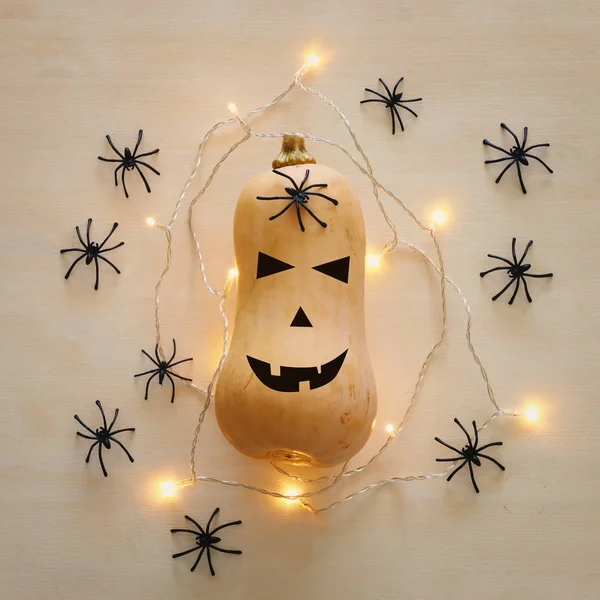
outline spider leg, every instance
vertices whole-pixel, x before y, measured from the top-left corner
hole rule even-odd
[[[531,304],[532,300],[531,296],[529,292],[528,286],[526,281],[523,277],[522,279],[527,299]]]
[[[459,455],[458,457],[450,458],[435,458],[436,462],[457,462],[461,458]]]
[[[143,349],[142,348],[142,353],[148,358],[159,368],[160,368],[160,365]]]
[[[98,249],[102,249],[104,245],[113,234],[117,227],[118,227],[118,223],[116,222],[114,222],[110,232],[108,234],[104,240],[100,245]]]
[[[210,546],[209,545],[206,549],[208,562],[210,571],[212,576],[215,576],[215,572],[213,566],[211,558],[210,550]]]
[[[95,267],[96,277],[94,289],[97,291],[99,286],[99,267],[98,256],[94,257],[94,261]]]
[[[117,409],[116,407],[115,412],[113,418],[113,419],[110,425],[107,429],[108,432],[110,432],[116,421],[118,417],[119,411],[118,407]]]
[[[169,368],[171,368],[182,363],[190,361],[193,361],[193,358],[186,358],[171,364],[169,364]]]
[[[396,116],[400,124],[401,130],[404,131],[404,127],[403,122],[399,113],[397,109],[396,105],[392,105],[391,108],[391,109]]]
[[[232,522],[221,525],[210,532],[211,535],[227,527],[243,524],[242,523],[241,519],[236,521]]]
[[[439,438],[435,436],[434,440],[448,448],[456,452],[461,456],[462,456],[462,452],[456,448],[450,445]]]
[[[113,441],[116,443],[121,447],[128,457],[131,463],[135,462],[134,461],[134,459],[132,456],[123,444],[118,440],[111,437],[111,441]]]
[[[550,147],[550,144],[548,143],[544,143],[540,144],[536,144],[523,149],[524,154],[528,153],[530,150],[542,147]]]
[[[306,195],[313,196],[318,196],[325,199],[329,201],[336,206],[340,203],[335,199],[328,196],[319,192],[310,192]]]
[[[86,245],[83,240],[81,234],[79,227],[80,226],[76,226],[76,232],[79,240],[83,248],[87,248],[88,245],[89,247],[89,241],[88,239],[88,244]]]
[[[400,84],[404,79],[404,77],[401,77],[397,82],[394,87],[393,90],[393,94],[391,95],[396,95],[397,89]]]
[[[120,242],[120,243],[112,247],[103,249],[98,251],[99,254],[102,253],[108,252],[118,248],[124,245],[124,242]]]
[[[76,432],[77,435],[83,438],[93,440],[97,440],[97,436],[90,436],[83,434],[79,432]]]
[[[302,192],[306,193],[309,190],[315,188],[323,188],[327,187],[327,184],[325,183],[321,183],[323,184],[313,184],[302,189]]]
[[[495,464],[503,471],[507,470],[506,469],[504,466],[495,459],[487,455],[486,455],[479,453],[479,456],[485,458],[489,460]]]
[[[310,172],[310,170],[308,169],[306,169],[305,175],[300,184],[299,187],[300,190],[303,190],[305,184],[309,176]]]
[[[511,268],[509,267],[496,267],[480,273],[480,276],[483,277],[493,272],[501,270],[507,270],[507,271]]]
[[[408,111],[414,115],[416,117],[418,117],[418,115],[415,111],[408,107],[403,105],[403,104],[401,103],[405,101],[401,101],[401,102],[394,105],[397,107],[402,108]]]
[[[497,178],[496,177],[495,183],[498,184],[500,180],[501,180],[503,176],[510,167],[517,162],[517,161],[513,159],[501,172]]]
[[[463,463],[456,468],[449,476],[447,479],[447,481],[451,481],[454,476],[466,465],[468,461],[465,459]]]
[[[185,515],[185,519],[193,523],[198,529],[201,533],[206,534],[205,530],[204,529],[196,520],[191,517],[187,515]]]
[[[140,175],[143,181],[145,186],[148,193],[152,192],[151,191],[150,187],[143,173],[136,162],[134,165],[136,169]]]
[[[301,231],[304,232],[305,230],[305,228],[302,221],[300,212],[299,203],[294,202],[296,205],[297,218],[300,225]],[[273,218],[272,216],[271,220]]]
[[[121,164],[115,169],[114,174],[115,183],[115,187],[118,187],[118,182],[117,177],[118,171],[122,168],[124,168],[124,164]]]
[[[517,282],[515,289],[508,303],[510,305],[512,305],[517,295],[520,288],[520,283],[521,279],[522,278],[518,277],[516,278]]]
[[[99,443],[98,448],[99,461],[104,475],[105,477],[109,477],[106,469],[104,463],[102,456],[102,450],[103,444]]]
[[[540,278],[544,278],[553,277],[553,273],[540,274],[536,274],[524,273],[523,276],[524,277]]]
[[[135,431],[135,428],[126,428],[118,430],[111,432],[111,435],[115,435],[122,432],[133,431]]]
[[[292,177],[285,173],[276,169],[273,169],[273,173],[275,173],[286,178],[287,179],[291,182],[296,190],[298,190],[299,189],[295,181]]]
[[[523,194],[527,194],[527,191],[522,177],[522,173],[519,160],[518,162],[517,160],[516,163],[518,175],[519,180]]]
[[[148,380],[146,385],[145,396],[145,400],[149,399],[148,398],[148,394],[149,388],[150,383],[155,376],[158,375],[159,371],[157,370]]]
[[[98,440],[93,444],[92,444],[89,450],[85,460],[86,463],[89,463],[91,454],[94,448],[97,444],[100,444],[100,441]]]
[[[137,159],[148,156],[153,155],[159,152],[159,149],[155,149],[155,150],[137,155],[136,155],[133,157]]]
[[[313,218],[315,220],[324,228],[326,228],[327,224],[319,219],[305,204],[301,204],[302,208],[308,212]]]
[[[517,147],[520,148],[522,147],[517,136],[516,135],[505,123],[501,123],[501,127],[510,133],[514,139]]]
[[[359,102],[362,104],[363,103],[372,103],[372,102],[388,104],[389,101],[386,99],[387,100],[379,99],[367,99]]]
[[[70,248],[68,249],[64,249],[60,250],[60,253],[63,254],[69,252],[76,251],[85,253],[86,252],[84,249],[78,248]]]
[[[518,262],[518,261],[516,253],[516,241],[517,241],[515,237],[512,238],[511,247],[512,255],[514,263],[512,264],[516,265],[520,265],[522,263]]]
[[[534,159],[539,162],[551,173],[553,173],[553,171],[543,160],[536,156],[531,154],[524,154],[529,158],[530,158]]]
[[[121,171],[121,179],[122,183],[126,198],[130,198],[129,197],[125,182],[125,177],[126,169],[123,169],[122,173]]]
[[[86,232],[87,245],[89,248],[90,244],[90,231],[92,222],[92,218],[88,218]]]
[[[198,545],[194,547],[185,551],[178,553],[172,555],[173,558],[178,558],[185,555],[198,550],[202,549],[202,547]]]
[[[380,78],[379,79],[380,83],[383,85],[386,91],[391,98],[392,96],[392,94],[389,88],[384,81]]]
[[[72,263],[71,267],[70,267],[65,275],[65,279],[68,279],[72,271],[79,261],[86,257],[86,253],[84,253]]]
[[[74,415],[74,419],[88,431],[93,435],[94,435],[94,439],[97,439],[96,436],[95,432],[88,426],[84,423],[78,415]]]
[[[499,159],[488,160],[484,161],[486,163],[484,164],[489,164],[507,161],[510,160],[512,160],[512,157],[508,156],[510,157],[499,158]]]
[[[395,135],[396,129],[396,124],[395,119],[396,119],[394,110],[393,105],[388,105],[387,108],[389,108],[392,119],[392,134]]]
[[[156,365],[160,367],[161,357],[160,359],[159,352],[159,346],[158,341],[155,346],[155,356],[157,361]],[[161,347],[161,351],[162,353],[162,349]]]
[[[518,265],[522,265],[523,262],[529,250],[533,243],[533,242],[534,241],[530,240],[527,245],[525,250],[521,258],[518,263]],[[513,240],[514,238],[516,242],[516,240],[514,237]]]
[[[211,548],[220,552],[225,553],[234,554],[238,554],[236,555],[242,554],[242,550],[235,550],[223,549],[211,544],[210,547]]]
[[[499,293],[492,297],[493,302],[494,301],[498,299],[516,280],[516,278],[512,278],[509,282]]]
[[[495,442],[489,443],[479,448],[479,450],[484,450],[490,447],[498,446],[502,446],[503,444],[503,442],[499,441],[501,442]]]
[[[170,366],[172,361],[175,357],[176,353],[176,342],[174,338],[173,339],[173,353],[167,364]]]
[[[205,547],[202,547],[202,548],[196,559],[196,560],[190,571],[193,572],[196,568],[200,561],[204,553],[205,549]],[[214,575],[214,572],[211,574]]]
[[[149,164],[143,161],[137,160],[136,158],[136,163],[140,164],[148,168],[154,172],[155,174],[160,175],[160,172]]]
[[[475,448],[477,448],[479,439],[479,433],[477,429],[476,423],[473,419],[472,423],[474,431],[475,439],[473,446]]]
[[[266,201],[275,200],[289,200],[293,197],[288,195],[289,196],[273,197],[267,197],[257,196],[256,199],[259,200],[268,200]]]
[[[120,159],[109,159],[104,157],[98,156],[97,158],[102,161],[107,162],[111,162],[115,163],[116,162],[120,163],[123,161]]]
[[[525,126],[524,129],[524,135],[523,140],[521,144],[519,144],[519,147],[524,150],[527,141],[528,135],[528,127]]]
[[[121,153],[115,146],[112,141],[109,135],[106,135],[106,138],[111,147],[114,151],[120,158],[124,159],[124,157]]]
[[[508,155],[509,157],[513,158],[511,154],[506,150],[492,143],[488,140],[484,138],[483,143],[485,145],[491,147]]]
[[[206,528],[207,534],[211,535],[215,532],[210,530],[210,526],[215,516],[219,513],[220,509],[218,506],[213,512],[207,523]]]
[[[480,492],[476,482],[475,479],[473,468],[471,462],[469,461],[468,463],[470,472],[471,480],[475,489],[476,493],[479,493]]]
[[[178,378],[184,381],[192,381],[192,379],[185,377],[182,376],[172,371],[168,370],[166,372],[167,377],[169,375],[170,375]]]
[[[502,261],[509,265],[511,267],[515,266],[515,264],[511,262],[507,259],[496,255],[490,254],[486,255],[491,258],[497,259]]]
[[[417,98],[413,99],[402,99],[398,101],[401,103],[405,103],[422,101],[424,99],[422,98]]]
[[[96,259],[96,260],[99,259],[104,261],[114,268],[114,270],[118,273],[116,274],[120,274],[120,270],[110,261],[104,257],[100,255],[98,255]]]
[[[175,388],[175,384],[173,379],[169,373],[167,371],[165,374],[170,381],[172,385],[172,392],[171,399],[171,403],[174,403]]]
[[[138,133],[138,139],[135,146],[133,153],[132,154],[134,158],[141,142],[143,134],[143,130],[140,129]]]
[[[468,442],[471,447],[473,447],[472,441],[470,436],[466,429],[465,428],[460,422],[457,418],[454,418],[454,422],[458,425],[465,434],[467,438]]]
[[[390,100],[390,98],[385,97],[385,96],[378,92],[374,90],[369,88],[365,88],[365,91],[372,93],[376,95],[382,99],[385,103],[388,103]]]
[[[101,413],[103,421],[104,429],[107,429],[107,423],[105,414],[102,406],[100,401],[99,400],[95,400],[97,401],[95,402],[99,409]]]
[[[196,536],[198,535],[198,531],[196,531],[188,529],[174,528],[176,529],[170,529],[171,533],[178,533],[183,532],[192,534]]]

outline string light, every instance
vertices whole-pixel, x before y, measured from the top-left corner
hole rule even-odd
[[[490,400],[496,411],[478,430],[481,431],[500,415],[517,415],[514,411],[499,408],[485,369],[474,348],[471,339],[471,309],[460,289],[445,273],[441,250],[433,228],[423,224],[398,196],[381,184],[375,177],[369,160],[359,143],[350,123],[340,109],[320,92],[303,84],[299,79],[308,68],[318,63],[318,57],[313,54],[295,75],[292,84],[271,102],[248,113],[242,118],[233,103],[228,106],[235,118],[219,122],[206,133],[198,148],[195,165],[180,195],[168,226],[163,227],[167,241],[167,259],[165,268],[157,284],[155,294],[155,322],[157,343],[161,354],[159,310],[159,295],[161,285],[168,275],[171,264],[171,229],[178,215],[188,190],[201,167],[204,145],[217,129],[238,122],[243,128],[246,134],[230,147],[216,163],[201,189],[190,202],[188,213],[188,225],[195,247],[203,282],[208,291],[220,298],[219,309],[223,323],[223,348],[220,360],[206,390],[200,388],[191,382],[186,384],[205,397],[193,437],[190,458],[191,478],[167,485],[166,492],[201,481],[242,488],[273,497],[298,496],[288,501],[301,503],[303,507],[315,514],[331,509],[351,500],[360,494],[392,483],[430,480],[447,476],[452,466],[440,473],[391,477],[374,483],[322,508],[314,509],[304,498],[316,496],[332,488],[343,477],[353,476],[365,470],[383,453],[402,430],[417,401],[418,393],[432,358],[445,339],[447,323],[446,302],[446,283],[450,284],[462,301],[467,316],[466,325],[466,340],[473,359],[478,366]],[[390,436],[376,453],[364,464],[351,470],[346,470],[347,462],[336,476],[324,476],[314,479],[303,478],[290,474],[276,464],[271,463],[276,470],[291,479],[308,483],[331,482],[313,492],[298,493],[294,488],[283,494],[240,482],[223,480],[196,474],[196,449],[202,425],[212,399],[213,390],[227,355],[229,333],[228,322],[224,307],[225,300],[237,274],[233,275],[233,268],[229,271],[223,293],[212,287],[208,281],[203,258],[193,222],[193,209],[210,185],[220,167],[239,146],[253,137],[262,139],[282,138],[286,133],[257,133],[252,131],[245,119],[263,112],[277,104],[295,88],[317,96],[342,119],[364,163],[359,162],[346,148],[336,142],[306,133],[291,132],[314,141],[324,143],[340,149],[371,182],[375,201],[394,237],[384,247],[380,255],[368,255],[367,262],[372,267],[378,267],[382,255],[391,252],[400,244],[418,253],[439,274],[441,307],[441,331],[439,339],[430,350],[420,368],[408,406],[401,421],[394,429],[396,435]],[[378,195],[381,191],[394,200],[423,232],[428,234],[432,241],[436,252],[437,264],[419,248],[398,238],[395,225],[387,213]]]
[[[161,482],[160,487],[163,498],[169,498],[175,496],[177,488],[176,482],[171,481]]]
[[[147,226],[152,227],[156,226],[156,220],[152,217],[147,217],[145,221]]]
[[[237,115],[238,113],[237,107],[235,103],[229,103],[228,105],[228,109],[233,115]]]
[[[394,425],[392,424],[387,424],[385,428],[386,432],[391,435],[394,433],[395,429]]]
[[[369,267],[375,269],[380,267],[381,258],[381,254],[369,254],[366,258],[366,262]]]
[[[232,268],[228,271],[228,277],[232,279],[236,279],[239,274],[239,273],[236,267]]]
[[[319,63],[320,61],[319,57],[315,53],[311,53],[306,57],[305,64],[307,67],[312,68],[316,67]]]
[[[534,405],[530,405],[525,409],[524,413],[525,419],[529,422],[538,422],[540,415],[540,411],[538,407]]]
[[[446,216],[445,212],[439,209],[433,212],[432,217],[432,221],[434,225],[439,226],[443,225],[446,220]]]

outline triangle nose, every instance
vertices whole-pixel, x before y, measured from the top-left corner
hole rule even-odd
[[[312,327],[312,324],[303,310],[300,306],[290,326],[293,327]]]

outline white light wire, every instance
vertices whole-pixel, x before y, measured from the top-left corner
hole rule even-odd
[[[392,483],[435,479],[446,476],[454,467],[456,463],[452,463],[445,471],[426,475],[412,475],[385,479],[360,489],[340,500],[318,509],[303,500],[319,495],[335,486],[342,477],[352,476],[365,470],[383,453],[402,430],[416,402],[420,387],[432,358],[445,339],[447,328],[447,316],[445,283],[449,283],[459,296],[467,313],[466,334],[467,345],[486,385],[488,396],[496,411],[478,430],[483,429],[500,414],[519,415],[514,411],[499,408],[486,371],[472,344],[471,335],[471,309],[464,295],[456,283],[446,275],[441,251],[434,228],[425,226],[404,203],[374,177],[370,161],[360,145],[355,133],[346,117],[336,105],[319,92],[301,83],[300,78],[309,68],[306,64],[295,74],[293,83],[270,103],[247,113],[242,117],[232,108],[234,117],[220,122],[207,132],[199,145],[193,170],[185,184],[168,225],[155,225],[164,232],[167,240],[166,263],[155,289],[155,320],[156,338],[160,354],[164,358],[161,342],[159,311],[161,286],[169,274],[172,258],[172,237],[171,232],[190,186],[201,166],[204,147],[214,132],[223,126],[239,123],[247,134],[231,146],[218,161],[201,189],[190,202],[188,210],[188,226],[194,243],[204,285],[210,293],[220,298],[219,309],[223,324],[223,345],[221,357],[206,390],[190,382],[184,382],[205,398],[194,433],[190,458],[191,478],[177,482],[176,487],[188,486],[198,481],[212,482],[246,489],[277,498],[300,501],[305,508],[314,514],[328,510],[348,501],[363,493]],[[288,495],[243,483],[197,475],[195,460],[196,450],[203,421],[210,405],[216,383],[227,355],[229,335],[229,328],[225,308],[225,302],[235,280],[235,273],[229,273],[223,292],[217,290],[208,283],[203,256],[193,222],[194,207],[208,189],[220,167],[237,148],[252,137],[261,138],[282,138],[285,133],[257,133],[252,131],[247,123],[247,118],[260,113],[275,105],[296,87],[316,96],[336,112],[343,122],[364,162],[364,166],[344,147],[336,142],[306,133],[295,133],[313,141],[324,143],[340,149],[371,181],[375,200],[379,209],[392,232],[392,238],[382,249],[383,255],[392,251],[400,244],[413,250],[431,265],[440,276],[440,291],[442,310],[442,326],[439,338],[422,363],[408,406],[401,420],[378,451],[365,464],[352,470],[346,471],[346,462],[337,475],[310,479],[291,474],[275,464],[271,463],[277,471],[293,480],[306,483],[331,482],[318,490],[295,495]],[[406,241],[398,240],[396,227],[386,212],[379,196],[379,189],[394,199],[417,226],[429,234],[434,244],[439,266],[420,249]]]

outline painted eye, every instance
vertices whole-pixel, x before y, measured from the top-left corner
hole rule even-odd
[[[340,281],[348,284],[350,258],[349,256],[313,267],[313,269]]]
[[[268,276],[294,268],[294,266],[275,258],[261,252],[258,253],[257,274],[257,279]]]

